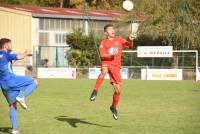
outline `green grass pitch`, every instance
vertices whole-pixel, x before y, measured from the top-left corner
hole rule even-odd
[[[26,101],[29,107],[28,111],[25,111],[18,107],[18,121],[21,133],[22,134],[200,134],[200,83],[192,81],[139,81],[127,80],[123,81],[121,101],[118,108],[119,112],[119,120],[117,121],[113,120],[109,107],[111,103],[113,91],[108,81],[105,81],[99,92],[96,102],[90,102],[89,97],[92,88],[95,82],[94,80],[67,80],[40,79],[40,87],[32,95],[28,97]],[[5,99],[0,92],[0,134],[7,134],[9,130],[10,126],[8,111],[9,110]]]

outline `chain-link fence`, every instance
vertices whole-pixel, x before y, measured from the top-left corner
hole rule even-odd
[[[122,68],[126,68],[128,69],[127,78],[129,80],[141,80],[142,78],[141,79],[142,75],[142,71],[140,70],[148,68],[144,66],[143,67],[137,66],[134,67],[124,67]],[[183,80],[195,80],[196,78],[196,70],[191,68],[192,69],[187,68],[189,69],[183,69],[182,72]],[[76,68],[77,73],[77,77],[75,78],[80,79],[89,79],[89,68]],[[152,69],[150,68],[149,68],[147,69]],[[154,68],[156,68],[155,66]]]
[[[124,67],[122,68],[127,68],[128,72],[127,73],[127,79],[130,80],[142,80],[142,69],[147,69],[147,67],[143,66],[143,67],[138,66],[132,67]],[[189,68],[187,69],[182,69],[182,79],[185,80],[196,80],[196,69]],[[76,79],[89,79],[89,68],[83,68],[85,67],[79,68],[81,67],[77,68],[76,69]],[[25,71],[26,75],[31,76],[36,78],[38,77],[38,73],[39,73],[36,67],[35,68],[34,66],[32,71],[30,71],[26,69]],[[148,66],[148,69],[152,69],[150,68]],[[93,68],[98,68],[96,67],[95,67]],[[153,68],[158,68],[156,67],[155,67]]]
[[[122,65],[123,67],[128,69],[127,78],[127,79],[136,80],[141,80],[142,78],[142,69],[181,69],[182,71],[182,79],[185,80],[195,80],[196,78],[196,58],[195,53],[174,53],[174,56],[171,58],[139,58],[137,57],[137,53],[123,53],[122,58]],[[24,61],[24,65],[18,64],[20,65],[16,64],[14,65],[22,66],[26,66],[32,63],[30,62],[31,60],[33,64],[33,71],[31,72],[27,70],[26,69],[26,74],[32,76],[37,77],[38,75],[37,68],[60,68],[62,67],[67,68],[71,67],[76,68],[76,78],[79,79],[88,79],[89,77],[89,68],[93,68],[95,66],[87,67],[74,67],[69,65],[68,58],[66,55],[67,52],[70,48],[66,46],[42,46],[38,47],[35,47],[33,57],[28,59],[28,61]],[[100,69],[100,65],[96,65],[95,67],[99,67]]]

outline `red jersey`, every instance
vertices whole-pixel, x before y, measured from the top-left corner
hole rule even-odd
[[[103,54],[109,54],[109,50],[113,48],[116,50],[117,54],[115,55],[111,58],[103,58],[101,59],[102,65],[112,65],[116,66],[121,67],[121,59],[123,46],[130,48],[131,46],[131,44],[129,42],[122,38],[122,36],[118,36],[116,37],[111,40],[107,38],[102,41],[99,49],[100,55],[101,56]]]

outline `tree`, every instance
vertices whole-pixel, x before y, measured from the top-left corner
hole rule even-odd
[[[83,36],[82,31],[79,27],[79,29],[74,29],[74,32],[70,34],[67,35],[67,43],[70,47],[70,50],[67,52],[67,56],[69,63],[70,66],[76,66],[74,67],[81,66],[92,66],[97,65],[99,61],[98,56],[98,52],[97,47],[99,47],[94,45],[96,44],[95,42],[99,43],[101,39],[95,38],[94,39],[92,34],[88,35],[84,35]]]
[[[165,1],[161,0],[151,0],[145,1],[135,0],[135,8],[133,12],[129,14],[126,18],[127,21],[134,20],[138,15],[138,13],[143,15],[144,16],[144,20],[141,24],[140,29],[140,35],[147,35],[151,37],[153,39],[159,38],[161,37],[162,42],[160,42],[160,45],[169,45],[171,42],[175,49],[193,49],[198,47],[199,38],[198,40],[198,38],[200,34],[200,26],[197,24],[193,24],[194,20],[199,20],[197,19],[199,18],[195,17],[200,15],[200,1],[198,2],[194,0],[187,0],[188,8],[183,10],[182,0],[169,0]],[[187,46],[183,47],[182,44],[183,36],[182,27],[183,29],[185,25],[184,34],[185,35],[184,39],[187,45]],[[183,23],[183,19],[185,18],[184,25]],[[196,33],[194,33],[194,28],[196,31]]]
[[[184,17],[183,12],[184,10],[181,9],[181,4],[184,0],[133,0],[135,6],[133,11],[125,14],[121,19],[121,23],[126,23],[138,19],[145,19],[141,24],[139,31],[140,35],[149,36],[153,39],[152,40],[159,38],[162,40],[159,45],[167,45],[171,42],[175,49],[194,49],[199,48],[200,44],[200,24],[199,26],[200,20],[200,0],[186,0],[188,4],[188,11]],[[75,8],[84,9],[82,8],[93,9],[108,9],[117,10],[122,9],[122,0],[0,0],[1,3],[24,4],[29,4],[58,7]],[[181,29],[185,27],[185,34],[184,41],[187,42],[186,45],[182,46],[181,41],[183,37],[183,33]],[[185,24],[181,23],[183,19],[185,19]]]

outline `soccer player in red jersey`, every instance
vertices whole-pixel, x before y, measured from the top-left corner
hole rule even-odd
[[[104,26],[104,30],[106,37],[101,43],[99,49],[99,51],[101,59],[101,73],[98,78],[96,82],[94,90],[93,90],[91,95],[90,98],[91,101],[95,101],[97,94],[98,91],[103,81],[106,74],[108,73],[110,78],[110,82],[114,88],[113,101],[111,106],[110,109],[113,115],[113,117],[116,121],[118,119],[117,108],[116,108],[118,104],[120,98],[121,90],[121,75],[120,71],[121,67],[121,58],[123,46],[127,47],[128,48],[133,48],[133,41],[136,36],[135,34],[130,34],[128,40],[128,41],[124,39],[120,36],[115,36],[115,32],[114,28],[112,24],[108,24]]]

